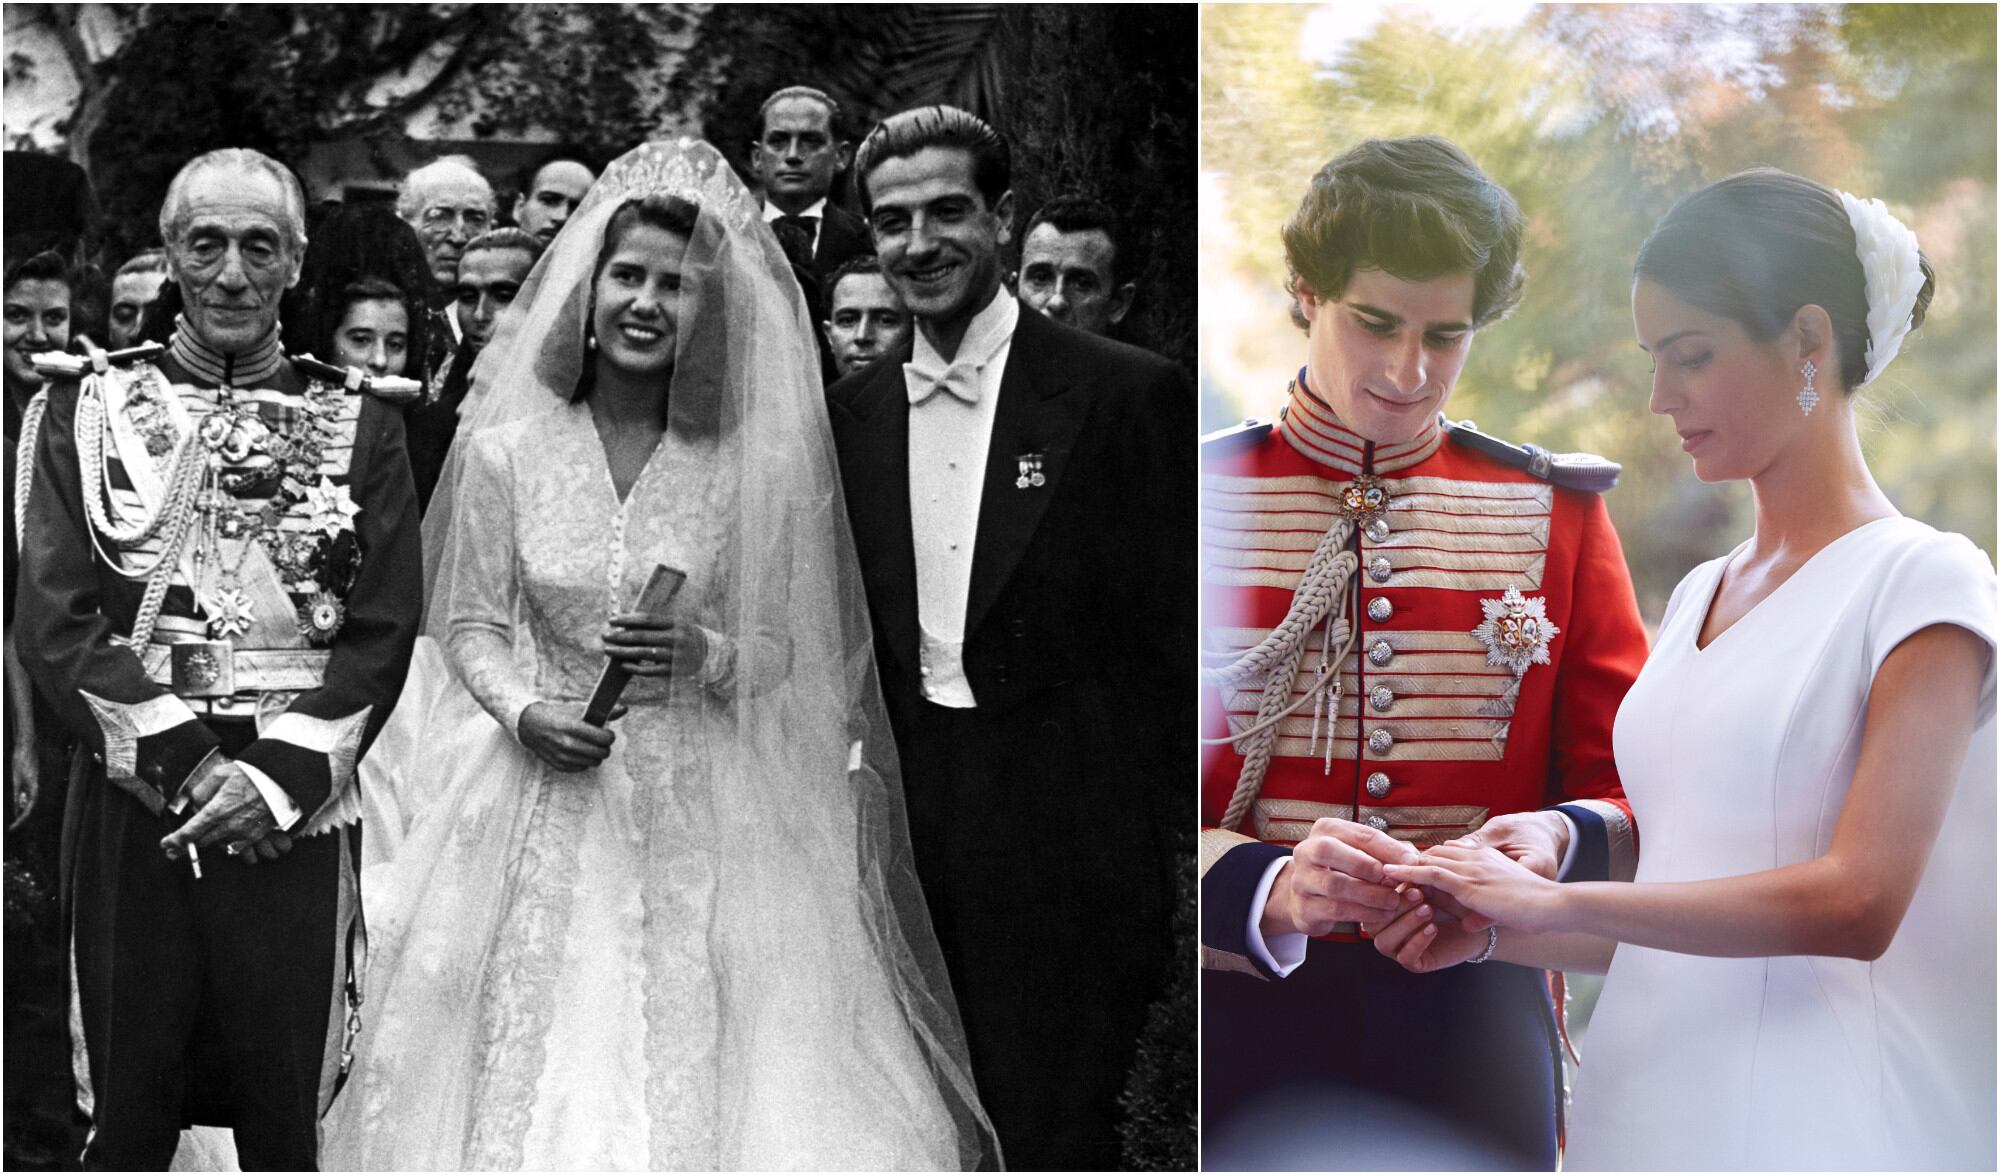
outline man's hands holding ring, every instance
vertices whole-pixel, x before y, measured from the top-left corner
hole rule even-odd
[[[1292,933],[1319,935],[1330,932],[1337,922],[1384,922],[1420,898],[1413,889],[1398,893],[1394,883],[1385,881],[1384,864],[1418,864],[1419,856],[1413,847],[1367,825],[1334,818],[1318,819],[1308,837],[1298,844],[1274,881],[1258,926],[1264,935]]]

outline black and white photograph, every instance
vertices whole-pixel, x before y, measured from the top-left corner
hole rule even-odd
[[[1196,5],[6,4],[5,11],[6,608],[5,1165],[9,1170],[1193,1170],[1196,1164],[1195,609]]]

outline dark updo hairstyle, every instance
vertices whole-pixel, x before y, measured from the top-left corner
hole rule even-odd
[[[587,341],[593,339],[596,283],[627,233],[644,224],[693,241],[700,218],[700,205],[681,197],[664,194],[654,194],[627,200],[612,215],[605,226],[604,239],[593,267],[588,297],[581,301],[583,320],[579,327]],[[595,365],[590,358],[592,349],[586,344],[586,360],[577,378],[572,400],[585,400],[594,389]],[[690,337],[691,313],[698,313],[698,304],[684,302],[676,326],[676,350],[684,350]],[[719,332],[719,324],[705,324]]]
[[[1475,278],[1471,326],[1476,330],[1500,319],[1520,302],[1526,275],[1519,259],[1524,220],[1511,194],[1484,174],[1459,147],[1437,136],[1367,141],[1330,161],[1315,175],[1302,202],[1282,230],[1294,321],[1303,331],[1309,325],[1296,300],[1302,285],[1320,299],[1339,299],[1357,269],[1376,269],[1406,281],[1418,282],[1469,271]]]
[[[406,338],[411,341],[406,353],[404,370],[388,373],[394,376],[408,377],[411,363],[421,363],[423,357],[413,343],[419,336],[423,310],[394,283],[382,277],[365,275],[346,284],[328,298],[319,322],[325,333],[313,355],[333,364],[338,332],[350,309],[356,304],[372,301],[387,301],[403,305],[407,316]]]
[[[1755,342],[1767,343],[1789,327],[1801,306],[1818,305],[1828,313],[1839,357],[1839,382],[1849,393],[1863,381],[1867,370],[1868,314],[1866,283],[1852,225],[1839,194],[1816,181],[1768,167],[1737,173],[1684,196],[1673,205],[1641,246],[1634,264],[1634,280],[1652,280],[1685,304],[1738,323]],[[1922,325],[1936,285],[1932,265],[1920,252],[1918,261],[1925,278],[1911,313],[1912,328]]]
[[[425,365],[430,352],[431,307],[439,295],[424,249],[414,230],[383,203],[372,202],[315,207],[299,283],[283,297],[280,320],[285,350],[293,354],[306,352],[331,363],[331,342],[351,306],[359,300],[390,300],[402,302],[408,316],[409,366],[402,375],[427,383]],[[383,292],[359,294],[361,287]]]
[[[67,258],[60,252],[53,250],[42,250],[5,266],[3,289],[9,290],[22,281],[43,281],[60,283],[75,291],[76,278]]]

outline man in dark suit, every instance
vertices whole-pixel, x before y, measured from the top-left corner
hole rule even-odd
[[[1024,308],[1002,287],[999,251],[1012,235],[1008,144],[977,118],[951,107],[928,107],[890,117],[863,142],[856,171],[882,268],[918,325],[911,342],[830,389],[830,413],[876,636],[884,692],[901,753],[917,867],[965,1021],[975,1076],[1010,1167],[1100,1169],[1119,1166],[1118,1103],[1148,1006],[1169,974],[1169,922],[1175,873],[1192,868],[1168,823],[1193,809],[1192,691],[1186,687],[1193,640],[1193,395],[1181,370],[1155,356],[1070,329]]]
[[[851,164],[853,146],[840,136],[840,106],[831,96],[809,86],[792,86],[773,92],[761,106],[759,134],[751,149],[752,170],[764,188],[764,215],[793,263],[808,272],[823,291],[826,279],[848,259],[873,251],[864,223],[828,199],[835,181]]]
[[[122,366],[97,363],[51,384],[35,454],[15,629],[28,674],[84,747],[63,830],[64,899],[75,977],[79,1103],[92,1118],[84,1169],[166,1169],[186,1123],[231,1124],[244,1170],[315,1170],[318,1121],[342,1079],[343,1031],[359,1013],[352,948],[358,930],[354,823],[361,811],[354,767],[397,700],[419,622],[420,540],[400,413],[380,401],[310,380],[279,351],[279,296],[298,279],[305,243],[303,196],[292,173],[256,151],[224,149],[189,162],[167,190],[160,227],[184,309],[163,356]]]

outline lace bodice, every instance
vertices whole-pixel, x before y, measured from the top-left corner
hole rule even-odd
[[[669,431],[622,501],[618,500],[587,404],[575,403],[471,438],[462,501],[477,503],[482,517],[461,528],[450,556],[460,564],[448,613],[450,656],[478,701],[508,730],[515,730],[522,709],[537,701],[585,701],[606,661],[600,643],[609,616],[629,610],[658,563],[687,574],[675,610],[710,634],[711,659],[700,676],[710,680],[727,659],[732,623],[722,612],[724,585],[716,557],[727,512],[716,507],[726,479],[715,475],[724,440],[691,441]],[[662,679],[634,678],[622,699],[632,705],[663,702],[668,688]]]

